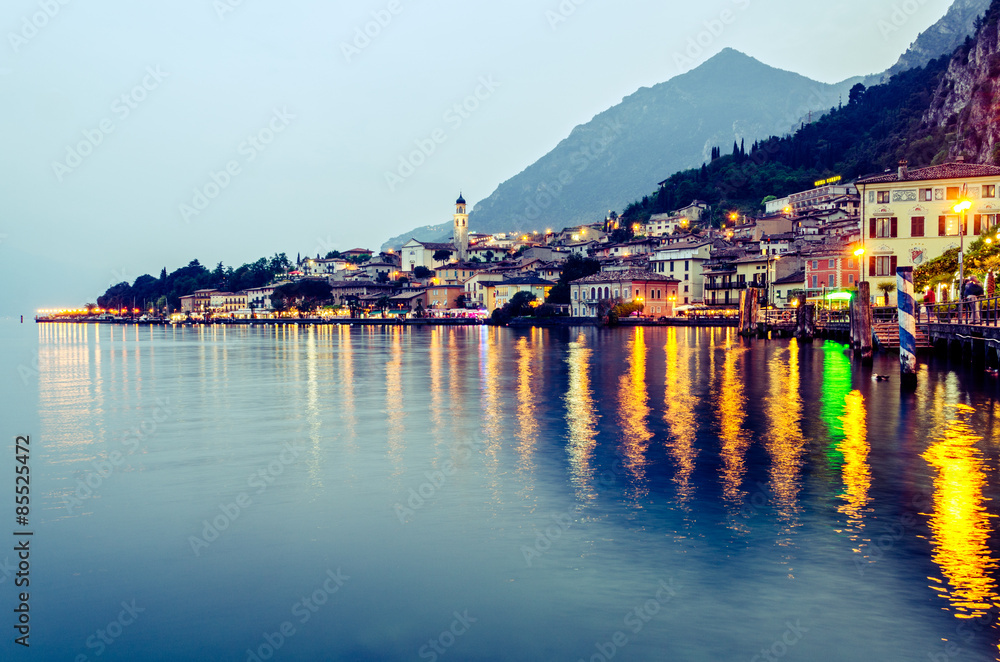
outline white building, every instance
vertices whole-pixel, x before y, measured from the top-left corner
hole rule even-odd
[[[674,277],[680,281],[678,285],[678,304],[702,302],[704,298],[704,279],[702,265],[710,259],[713,242],[705,240],[673,245],[657,250],[650,259],[650,270],[662,275]]]

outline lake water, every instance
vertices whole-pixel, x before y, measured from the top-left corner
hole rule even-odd
[[[897,358],[878,356],[873,370],[893,377],[877,383],[834,342],[742,341],[732,331],[673,328],[522,330],[484,328],[166,328],[20,324],[0,321],[4,453],[0,483],[3,518],[0,569],[1,658],[33,660],[989,660],[998,659],[1000,596],[998,561],[998,384],[988,376],[941,362],[924,365],[916,393],[900,395]],[[14,436],[31,435],[30,650],[14,645],[14,484]]]

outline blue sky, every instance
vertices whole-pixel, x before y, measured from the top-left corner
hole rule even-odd
[[[448,221],[459,189],[472,204],[546,153],[572,129],[641,87],[660,83],[705,61],[724,47],[733,47],[769,64],[829,83],[888,68],[920,32],[943,16],[950,2],[942,0],[811,2],[784,0],[728,0],[700,3],[581,0],[513,0],[503,3],[379,0],[348,3],[313,0],[181,0],[172,3],[64,0],[8,0],[0,11],[0,88],[6,120],[1,140],[0,273],[24,286],[0,299],[0,314],[28,314],[41,307],[78,305],[95,299],[110,283],[181,266],[192,258],[235,265],[281,251],[294,255],[363,246],[376,248],[387,238],[415,226]],[[426,155],[417,168],[399,170],[400,159],[418,149]]]

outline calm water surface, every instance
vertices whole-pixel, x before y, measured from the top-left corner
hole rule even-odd
[[[0,323],[3,401],[2,515],[13,521],[13,437],[32,435],[31,649],[13,646],[14,579],[1,570],[2,659],[53,660],[997,660],[1000,598],[998,559],[998,384],[988,376],[943,364],[925,364],[916,394],[900,396],[893,357],[877,358],[874,371],[893,374],[892,382],[872,382],[872,370],[851,363],[837,342],[743,341],[723,329],[519,330],[476,328],[154,328]],[[13,550],[12,529],[4,525],[2,549]]]

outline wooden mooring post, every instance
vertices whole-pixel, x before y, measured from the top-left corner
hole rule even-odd
[[[901,388],[911,389],[916,386],[918,369],[916,353],[916,312],[914,295],[913,274],[913,267],[898,267],[897,272],[897,300],[900,347],[900,382]]]
[[[796,338],[805,342],[811,342],[815,335],[815,304],[806,304],[806,295],[802,293],[798,295],[798,304],[796,308],[796,319],[797,321],[795,333]]]
[[[873,316],[871,307],[870,284],[866,281],[861,281],[858,286],[858,294],[852,306],[852,313],[851,317],[852,331],[855,335],[855,357],[860,358],[863,364],[869,365],[873,363]]]
[[[759,305],[758,301],[759,295],[759,290],[755,288],[749,288],[741,291],[740,296],[739,316],[738,329],[739,334],[745,336],[751,336],[757,334],[758,326]]]

